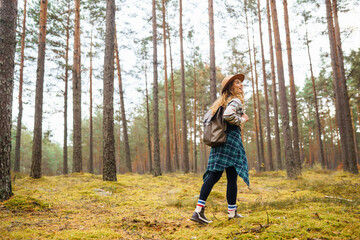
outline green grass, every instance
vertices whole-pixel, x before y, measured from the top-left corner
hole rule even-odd
[[[207,202],[206,216],[215,222],[205,226],[197,224],[189,220],[194,210],[202,183],[202,175],[190,174],[167,174],[156,178],[150,175],[127,174],[118,176],[118,182],[103,182],[101,176],[89,174],[72,174],[64,176],[43,177],[39,179],[32,179],[23,175],[16,178],[13,188],[14,197],[0,204],[0,239],[7,239],[259,239],[360,239],[360,177],[349,173],[315,170],[305,170],[298,180],[287,180],[284,171],[260,173],[252,172],[250,176],[251,190],[239,178],[238,197],[238,207],[240,214],[245,215],[244,219],[227,220],[226,183],[225,176],[216,184]]]

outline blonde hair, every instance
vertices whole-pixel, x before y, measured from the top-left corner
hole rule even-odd
[[[220,106],[223,106],[225,108],[230,101],[235,98],[237,98],[242,102],[240,103],[244,104],[244,94],[243,90],[240,94],[234,95],[233,94],[230,89],[231,89],[232,83],[221,95],[221,96],[217,98],[210,108],[211,109],[213,114],[215,114],[217,110]]]

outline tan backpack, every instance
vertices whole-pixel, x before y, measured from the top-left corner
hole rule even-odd
[[[206,114],[205,113],[203,124],[204,122],[204,126],[203,141],[206,145],[213,147],[221,145],[225,143],[226,143],[226,134],[227,124],[223,117],[224,108],[221,105],[217,110],[215,114],[213,116],[211,108]]]

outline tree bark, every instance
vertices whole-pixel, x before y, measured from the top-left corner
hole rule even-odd
[[[358,126],[360,126],[360,100],[359,98],[357,105],[357,110],[358,122]],[[358,164],[360,164],[360,158],[358,155]],[[359,145],[354,146],[356,147]]]
[[[271,68],[272,90],[273,105],[274,111],[274,119],[275,141],[275,151],[277,170],[281,170],[283,169],[281,156],[281,152],[280,135],[278,119],[279,119],[278,110],[277,93],[276,86],[276,82],[275,63],[273,50],[272,35],[271,19],[270,10],[270,4],[269,0],[267,0],[267,14],[268,30],[269,40],[270,56]]]
[[[166,171],[171,173],[172,169],[171,163],[170,144],[170,134],[169,117],[168,96],[168,84],[167,67],[167,63],[166,38],[166,34],[165,7],[165,0],[162,0],[162,6],[163,20],[162,24],[163,30],[163,35],[164,55],[164,70],[165,84],[164,82],[165,88],[165,112],[166,132],[166,139],[165,154],[166,154],[165,158],[166,166]]]
[[[265,104],[266,125],[267,135],[267,142],[268,160],[269,170],[272,171],[274,170],[274,166],[272,156],[271,132],[270,122],[269,109],[268,95],[267,82],[266,76],[265,61],[263,43],[263,39],[261,21],[260,0],[258,0],[257,4],[258,10],[259,27],[260,41],[261,48],[262,64],[262,69],[264,86]]]
[[[349,112],[351,113],[351,120],[353,132],[353,136],[355,149],[356,161],[357,162],[359,161],[358,150],[357,152],[357,147],[358,143],[357,145],[356,133],[354,124],[353,111]]]
[[[307,27],[307,20],[305,15],[304,17],[305,26],[306,32],[306,42],[308,53],[310,69],[312,84],[314,99],[315,108],[316,118],[317,129],[319,146],[320,150],[320,157],[322,168],[325,169],[325,158],[324,153],[323,144],[321,136],[321,125],[318,107],[317,94],[316,89],[315,80],[313,72],[312,63],[311,57],[310,50]]]
[[[328,105],[327,117],[329,122],[330,132],[330,136],[331,142],[330,140],[331,146],[331,169],[335,169],[336,168],[335,153],[334,135],[334,130],[333,128],[331,119],[329,106]]]
[[[258,169],[259,171],[261,169],[260,152],[260,147],[258,134],[257,115],[256,99],[254,79],[252,64],[252,60],[250,43],[249,28],[248,24],[247,9],[247,1],[245,0],[245,5],[244,3],[245,8],[246,26],[247,31],[248,49],[250,62],[251,76],[252,85],[253,95],[253,102],[254,122],[254,130],[256,138],[257,153],[257,157]]]
[[[271,0],[272,20],[274,31],[275,45],[276,51],[277,67],[279,86],[280,108],[281,108],[282,124],[284,139],[285,150],[285,154],[287,173],[288,178],[292,179],[296,178],[296,173],[294,160],[293,155],[293,151],[291,135],[290,127],[289,122],[289,114],[288,103],[286,93],[283,65],[282,56],[282,50],[281,45],[279,28],[277,14],[276,5],[275,0]]]
[[[114,121],[113,117],[114,113],[113,106],[114,80],[114,60],[115,26],[115,0],[107,0],[106,13],[106,26],[105,49],[104,63],[103,98],[103,181],[117,181],[116,173],[115,152],[114,125]]]
[[[21,136],[22,119],[23,109],[22,95],[23,87],[23,79],[24,59],[25,39],[26,31],[25,33],[26,27],[26,10],[27,0],[24,0],[24,5],[23,20],[22,25],[21,46],[21,55],[20,66],[19,87],[19,110],[17,122],[16,141],[15,153],[14,172],[20,172],[20,156]]]
[[[124,145],[125,151],[126,167],[128,172],[132,172],[132,165],[130,151],[129,139],[128,135],[127,124],[124,99],[122,85],[121,68],[120,63],[118,46],[116,32],[116,28],[115,30],[115,46],[116,60],[119,85],[120,102],[121,108],[121,113],[122,123],[124,138]]]
[[[147,66],[145,63],[145,76],[146,94],[146,104],[147,122],[147,129],[148,147],[148,151],[149,165],[149,169],[150,173],[153,171],[152,166],[152,156],[151,143],[150,126],[150,121],[149,104],[149,98],[147,82]]]
[[[299,136],[298,123],[297,110],[296,91],[293,71],[292,54],[290,35],[289,19],[288,16],[287,0],[283,0],[284,12],[284,18],[286,34],[287,58],[288,56],[288,65],[290,84],[291,111],[292,123],[293,145],[293,153],[296,175],[300,175],[301,173],[300,148],[299,150]]]
[[[0,0],[0,37],[2,41],[0,45],[0,124],[0,202],[7,200],[13,195],[12,191],[11,178],[11,138],[12,116],[12,104],[14,80],[13,78],[14,70],[14,62],[16,47],[16,32],[17,10],[17,0]]]
[[[216,99],[216,92],[217,94],[216,87],[216,74],[215,55],[215,48],[214,29],[214,24],[213,5],[213,0],[208,0],[209,23],[209,29],[210,49],[210,91],[211,103],[213,103]]]
[[[161,174],[160,157],[160,150],[159,127],[159,118],[158,95],[158,79],[157,64],[158,66],[157,57],[157,35],[156,12],[156,0],[152,0],[152,20],[153,34],[152,38],[153,42],[153,102],[154,130],[153,128],[154,134],[154,168],[153,175],[156,176],[160,176]]]
[[[173,120],[173,124],[174,152],[174,170],[178,170],[180,169],[179,158],[178,144],[177,137],[177,133],[176,128],[177,130],[176,117],[175,98],[175,89],[174,91],[175,85],[174,87],[175,81],[174,83],[173,65],[172,52],[171,47],[170,34],[169,25],[167,25],[167,29],[169,46],[170,61],[171,75],[172,87],[171,85],[172,97],[172,104]]]
[[[185,81],[184,58],[183,49],[183,39],[182,18],[182,0],[180,0],[180,30],[180,49],[181,69],[181,83],[182,87],[181,91],[182,111],[182,140],[184,168],[184,172],[187,173],[189,172],[189,158],[188,154],[187,133],[187,128],[186,103],[186,99],[185,88],[186,90]]]
[[[340,29],[338,21],[337,10],[337,0],[332,0],[333,4],[334,21],[335,29],[335,37],[337,56],[339,64],[340,81],[341,81],[340,87],[342,96],[343,106],[342,111],[344,114],[345,125],[346,137],[347,135],[346,143],[348,146],[348,153],[349,171],[354,174],[358,174],[357,161],[354,141],[353,128],[351,119],[351,110],[349,102],[349,97],[347,89],[347,85],[345,76],[344,63],[343,53],[341,43]]]
[[[74,42],[73,65],[73,172],[82,172],[82,152],[81,129],[81,58],[80,27],[80,0],[75,0],[75,21]]]
[[[331,63],[333,71],[333,82],[335,90],[335,100],[336,114],[337,122],[340,134],[341,147],[341,151],[344,171],[350,171],[348,157],[348,148],[346,138],[347,140],[347,133],[345,129],[345,122],[344,115],[342,111],[343,107],[343,103],[340,85],[341,83],[340,79],[339,64],[337,56],[335,34],[335,29],[334,31],[333,21],[332,8],[330,0],[325,0],[326,8],[327,20],[329,41],[330,45]]]
[[[70,1],[68,1],[67,26],[66,24],[66,37],[65,58],[65,77],[64,82],[65,80],[64,101],[64,129],[63,150],[63,175],[68,174],[68,153],[67,149],[68,125],[67,121],[68,107],[68,81],[69,69],[68,65],[69,55],[69,48],[70,28]]]
[[[93,53],[92,51],[93,43],[92,38],[93,40],[93,33],[91,28],[91,32],[90,51],[90,68],[89,72],[90,78],[90,96],[89,117],[89,146],[90,144],[89,151],[89,171],[90,173],[94,173],[93,164],[93,127],[92,110],[93,106],[92,95],[92,57]]]
[[[253,44],[254,64],[255,79],[256,91],[256,97],[258,109],[257,108],[258,123],[257,121],[259,131],[260,149],[260,170],[261,172],[266,171],[266,166],[265,162],[264,149],[263,135],[262,126],[261,116],[260,105],[259,93],[258,82],[257,68],[256,57],[256,50],[254,36],[254,32],[253,35]]]
[[[196,92],[196,81],[195,58],[194,59],[193,67],[194,69],[194,113],[193,111],[194,117],[194,145],[193,149],[194,153],[194,171],[196,174],[198,169],[197,160],[197,152],[196,135],[196,111],[197,113],[196,106],[197,99]]]
[[[38,51],[37,74],[36,86],[35,109],[34,128],[34,132],[32,152],[32,161],[31,168],[30,177],[35,178],[40,178],[41,176],[42,145],[42,118],[43,96],[44,73],[45,65],[45,58],[46,36],[47,8],[48,0],[44,0],[40,2],[40,21],[39,40]]]

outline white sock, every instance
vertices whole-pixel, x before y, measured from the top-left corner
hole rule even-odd
[[[200,212],[202,208],[206,207],[205,206],[206,201],[199,199],[196,207],[195,212]]]

